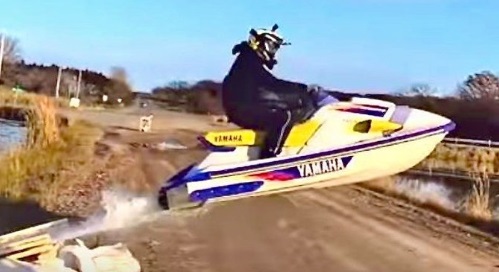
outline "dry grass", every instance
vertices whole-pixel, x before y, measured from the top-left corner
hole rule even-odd
[[[0,195],[13,199],[21,200],[28,199],[47,203],[53,200],[60,187],[72,185],[73,179],[66,179],[67,175],[76,171],[83,176],[86,168],[91,167],[91,157],[93,153],[95,141],[101,136],[101,130],[88,123],[79,121],[67,127],[59,127],[56,118],[56,106],[54,101],[47,97],[37,96],[31,101],[32,105],[27,115],[27,123],[28,135],[25,144],[12,150],[0,159]]]
[[[13,92],[10,88],[0,85],[0,107],[7,107],[28,108],[32,107],[35,101],[42,97],[47,97],[59,108],[69,108],[69,99],[65,97],[56,98],[51,96],[47,96],[29,92],[25,92],[17,94]],[[95,105],[85,104],[82,102],[79,107],[79,109],[92,110],[102,110],[106,108],[101,105]]]
[[[445,161],[473,161],[483,163],[494,163],[499,162],[499,156],[496,155],[499,150],[494,148],[467,146],[454,145],[452,144],[440,143],[429,157]]]
[[[470,172],[485,172],[488,174],[499,174],[499,154],[498,156],[499,149],[491,148],[467,146],[462,146],[442,143],[438,145],[436,149],[428,156],[428,158],[421,162],[416,168],[430,169],[441,168],[452,170],[458,170]]]
[[[4,86],[0,86],[0,106],[21,107],[29,107],[33,106],[34,102],[41,97],[47,97],[38,94],[26,92],[17,94],[13,92],[8,88]],[[57,99],[50,97],[49,99],[55,103],[57,107],[69,107],[69,101],[63,98]]]
[[[474,218],[486,221],[490,221],[493,217],[493,213],[490,201],[490,180],[486,174],[481,175],[473,174],[472,173],[473,181],[472,191],[465,200],[462,206],[463,206],[465,212]]]
[[[40,97],[33,106],[31,110],[26,113],[27,139],[26,143],[28,148],[33,147],[40,147],[44,148],[61,141],[60,133],[56,115],[57,110],[54,103],[47,97]]]

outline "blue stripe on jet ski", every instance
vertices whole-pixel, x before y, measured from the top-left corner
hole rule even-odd
[[[370,150],[383,146],[388,146],[396,144],[401,141],[411,141],[411,139],[421,136],[427,137],[439,133],[452,131],[455,127],[455,122],[449,122],[448,124],[408,134],[393,137],[389,137],[375,142],[363,143],[352,146],[331,150],[324,151],[312,154],[303,155],[266,162],[263,162],[258,164],[243,166],[227,169],[204,172],[200,172],[189,177],[189,182],[203,181],[212,178],[236,174],[241,174],[245,172],[249,172],[262,171],[266,168],[271,168],[277,166],[282,166],[285,164],[294,164],[329,156],[338,155],[342,153],[351,153]]]
[[[253,192],[259,189],[264,183],[264,181],[259,180],[257,181],[245,182],[223,186],[211,187],[207,189],[197,190],[190,194],[191,201],[197,202],[198,201],[205,201],[211,198],[214,198],[235,195],[246,193]]]

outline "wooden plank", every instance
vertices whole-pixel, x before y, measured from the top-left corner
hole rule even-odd
[[[62,219],[27,228],[0,236],[0,258],[4,259],[19,260],[28,258],[34,260],[38,259],[38,261],[50,261],[56,257],[59,244],[53,240],[51,235],[55,234],[59,230],[65,228],[69,225],[67,219]]]
[[[51,262],[57,259],[58,252],[61,246],[61,244],[57,243],[49,251],[42,253],[38,255],[38,263],[44,263]]]
[[[10,259],[17,260],[35,255],[37,255],[49,252],[54,249],[55,245],[53,244],[49,244],[51,245],[48,245],[32,248],[28,250],[9,255],[5,258]]]
[[[52,221],[47,223],[31,227],[17,231],[5,234],[1,236],[0,237],[0,245],[3,244],[8,243],[9,241],[22,239],[26,237],[31,237],[44,233],[49,233],[49,231],[47,230],[54,228],[59,227],[63,225],[67,225],[69,220],[65,219],[61,219],[61,220]]]
[[[11,243],[10,244],[0,245],[0,256],[4,256],[9,254],[15,252],[39,246],[47,245],[48,244],[52,244],[53,242],[48,234],[43,234],[45,235],[41,235],[23,240]]]

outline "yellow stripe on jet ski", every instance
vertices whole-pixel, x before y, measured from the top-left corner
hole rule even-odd
[[[308,140],[309,140],[319,127],[320,123],[313,120],[308,121],[294,126],[291,131],[284,144],[285,147],[301,147],[305,145]]]

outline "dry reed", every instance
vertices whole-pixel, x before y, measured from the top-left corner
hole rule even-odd
[[[32,109],[28,110],[26,115],[27,137],[26,143],[28,148],[40,147],[43,148],[58,142],[60,142],[60,133],[56,113],[57,109],[53,101],[45,96],[35,100]]]
[[[490,221],[493,217],[493,213],[490,201],[490,180],[485,172],[481,175],[474,173],[470,175],[474,178],[473,179],[472,191],[464,201],[462,207],[466,213],[475,218],[486,221]]]

